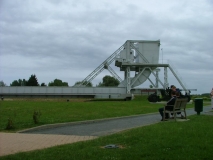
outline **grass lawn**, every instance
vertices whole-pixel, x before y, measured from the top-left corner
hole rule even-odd
[[[67,122],[71,122],[98,119],[125,116],[143,114],[149,113],[158,112],[158,108],[163,107],[163,104],[148,103],[147,96],[136,96],[134,100],[130,101],[81,101],[77,100],[77,101],[71,99],[68,103],[65,99],[43,100],[45,99],[32,99],[24,100],[16,99],[8,101],[6,100],[0,102],[0,131],[5,131],[6,126],[8,122],[8,118],[10,118],[14,125],[15,129],[9,131],[15,131],[27,128],[29,128],[45,124],[50,124]],[[34,124],[33,115],[34,111],[40,111],[41,113],[38,124]],[[188,104],[187,107],[193,107],[193,104]]]
[[[203,115],[198,116],[196,115],[187,117],[191,120],[183,122],[167,121],[169,122],[162,122],[148,126],[146,126],[129,130],[119,133],[89,141],[70,144],[30,152],[20,153],[3,157],[0,157],[0,159],[4,160],[8,159],[13,160],[39,160],[37,159],[46,160],[52,159],[63,160],[69,159],[76,160],[128,160],[132,159],[136,160],[140,159],[151,160],[211,160],[213,156],[213,146],[212,148],[213,140],[212,136],[213,130],[213,116]],[[105,149],[102,147],[109,144],[115,144],[123,147],[122,148],[112,149]]]

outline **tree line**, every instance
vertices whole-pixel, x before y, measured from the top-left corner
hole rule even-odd
[[[15,80],[9,85],[12,86],[69,86],[67,82],[63,82],[62,80],[58,79],[56,79],[52,81],[47,84],[43,83],[39,84],[38,81],[38,80],[35,74],[32,74],[29,78],[28,80],[22,79]],[[95,86],[97,87],[108,86],[118,86],[120,82],[116,79],[113,77],[106,75],[102,80],[104,81],[100,82],[99,83],[99,84]],[[8,86],[2,81],[0,81],[0,86]],[[93,87],[93,84],[90,82],[85,86],[89,87]],[[75,85],[77,85],[82,83],[83,82],[79,81],[74,84]]]

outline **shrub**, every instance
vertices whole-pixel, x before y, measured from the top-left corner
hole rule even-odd
[[[8,122],[6,128],[6,130],[10,130],[15,128],[13,121],[11,118],[8,118]]]
[[[39,111],[34,111],[33,116],[33,120],[35,124],[38,124],[39,123],[39,119],[41,115],[41,112]]]

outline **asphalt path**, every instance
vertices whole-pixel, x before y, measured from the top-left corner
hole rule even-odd
[[[134,116],[124,117],[115,118],[111,119],[96,120],[92,121],[78,122],[72,123],[68,123],[53,125],[48,125],[22,131],[20,132],[23,133],[44,134],[70,135],[89,136],[103,136],[112,134],[125,130],[138,127],[144,126],[161,122],[161,117],[159,113],[154,113],[152,114],[146,114]],[[202,114],[207,114],[212,110],[210,105],[206,107],[203,107],[203,112],[199,113]],[[186,110],[187,116],[188,116],[196,114],[198,113],[194,111],[194,107]]]

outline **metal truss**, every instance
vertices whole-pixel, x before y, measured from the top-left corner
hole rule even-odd
[[[114,77],[120,81],[122,81],[122,80],[114,71],[110,66],[109,68],[109,66],[115,59],[125,47],[126,43],[125,43],[120,47],[110,56],[102,63],[92,72],[79,84],[75,86],[82,86],[86,85],[85,86],[89,83],[96,77],[105,69],[109,69],[108,70],[112,75]]]

